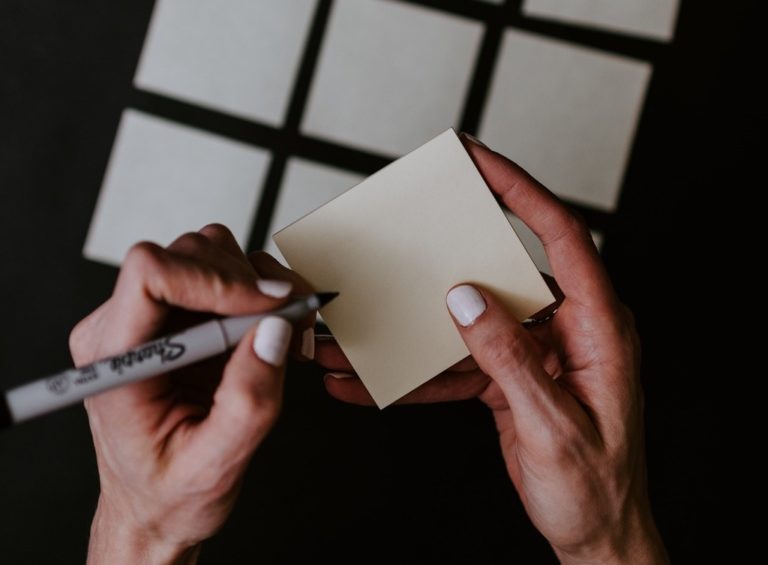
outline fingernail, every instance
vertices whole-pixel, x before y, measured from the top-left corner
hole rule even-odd
[[[269,364],[275,366],[280,366],[284,363],[290,342],[292,332],[292,328],[291,324],[282,318],[275,316],[270,316],[264,318],[259,322],[253,344],[254,351],[259,358]]]
[[[292,289],[292,283],[288,281],[267,279],[258,279],[256,282],[258,288],[262,294],[276,298],[283,298],[289,295]]]
[[[472,324],[486,309],[486,304],[481,294],[473,287],[469,285],[462,285],[452,288],[447,296],[447,304],[450,311],[462,327],[466,327]]]
[[[302,334],[301,351],[301,355],[309,359],[314,359],[315,347],[315,343],[314,328],[311,327],[304,330]]]
[[[472,135],[465,132],[461,132],[460,136],[469,141],[479,146],[485,148],[489,148],[485,144],[478,139]]]
[[[326,374],[325,377],[331,377],[337,379],[347,379],[352,378],[355,376],[353,374],[341,372],[332,372]]]

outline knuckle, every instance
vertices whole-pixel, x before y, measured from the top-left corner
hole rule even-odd
[[[503,369],[512,370],[516,367],[527,362],[532,353],[526,342],[512,329],[506,329],[493,333],[485,342],[485,362],[495,369]]]
[[[89,316],[76,324],[74,328],[70,332],[68,340],[69,349],[76,364],[79,364],[81,358],[85,351],[91,324],[89,320]]]
[[[174,251],[193,255],[198,254],[209,246],[210,242],[209,238],[199,232],[188,232],[176,239],[168,248]]]
[[[129,250],[123,265],[123,270],[130,272],[146,273],[155,271],[164,264],[166,254],[164,249],[155,243],[144,241],[133,245]]]
[[[553,224],[557,226],[550,237],[543,241],[545,245],[549,245],[563,239],[574,238],[580,240],[592,241],[590,232],[586,222],[581,215],[574,211],[563,206],[552,218]]]
[[[220,223],[210,223],[201,228],[198,233],[202,234],[203,236],[211,238],[215,238],[234,237],[229,229],[224,225]]]

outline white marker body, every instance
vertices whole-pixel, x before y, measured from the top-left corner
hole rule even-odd
[[[80,401],[87,397],[122,385],[170,371],[226,351],[228,345],[219,320],[213,320],[181,333],[159,339],[142,345],[124,354],[96,362],[78,369],[71,369],[47,378],[41,379],[6,392],[7,403],[13,422],[20,422]]]
[[[168,372],[222,353],[235,346],[249,330],[262,318],[269,316],[279,316],[291,321],[298,321],[321,306],[316,296],[312,295],[304,299],[293,303],[277,311],[262,314],[215,319],[170,336],[166,336],[138,346],[126,352],[83,367],[65,371],[7,391],[5,397],[12,422],[18,423],[78,402],[85,398],[113,388]]]

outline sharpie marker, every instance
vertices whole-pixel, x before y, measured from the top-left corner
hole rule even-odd
[[[317,293],[300,299],[278,310],[261,314],[215,319],[175,334],[157,339],[136,347],[124,353],[100,360],[84,367],[72,369],[11,389],[0,395],[0,427],[7,427],[79,402],[88,397],[110,389],[165,373],[220,354],[235,346],[255,323],[267,316],[278,316],[291,321],[298,321],[331,301],[339,293]]]

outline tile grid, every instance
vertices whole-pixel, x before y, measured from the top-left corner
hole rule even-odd
[[[134,88],[128,106],[146,113],[205,130],[232,139],[269,150],[272,155],[247,248],[256,250],[264,245],[288,158],[297,157],[369,175],[392,161],[392,157],[314,137],[300,132],[300,126],[334,0],[318,0],[290,97],[286,118],[280,128],[205,108],[170,97]],[[583,29],[555,22],[532,20],[522,15],[523,0],[507,0],[500,5],[462,0],[386,0],[395,3],[410,4],[479,21],[486,26],[461,114],[460,130],[476,134],[488,95],[504,32],[509,27],[541,34],[554,39],[566,39],[571,43],[644,60],[653,63],[663,47],[652,41],[597,30]],[[586,219],[591,227],[605,234],[611,231],[614,219],[613,213],[573,202],[568,203]]]

